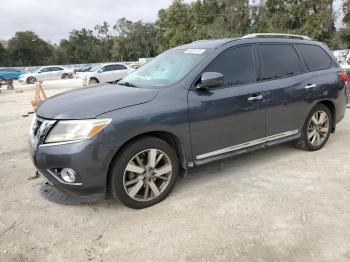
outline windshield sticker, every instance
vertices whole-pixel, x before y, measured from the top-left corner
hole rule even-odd
[[[207,50],[205,49],[188,49],[183,53],[198,54],[202,54]]]

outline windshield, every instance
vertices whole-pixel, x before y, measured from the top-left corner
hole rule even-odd
[[[181,80],[210,53],[208,49],[177,49],[164,52],[160,55],[121,80],[118,84],[140,87],[162,87],[171,85]]]

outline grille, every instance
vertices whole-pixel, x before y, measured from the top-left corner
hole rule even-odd
[[[39,130],[44,121],[36,117],[35,118],[33,121],[32,131],[34,136],[37,136]]]
[[[36,116],[33,116],[33,119],[32,124],[30,128],[30,138],[32,146],[35,147],[44,142],[45,137],[52,126],[55,122],[54,120],[49,120],[40,118]]]

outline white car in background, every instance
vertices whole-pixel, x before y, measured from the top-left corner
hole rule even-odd
[[[89,71],[76,73],[76,77],[82,79],[85,83],[89,84],[106,83],[113,83],[123,78],[135,70],[134,68],[128,66],[128,65],[121,63],[109,63],[107,64],[101,64],[93,66]]]
[[[337,62],[341,64],[345,63],[347,59],[347,55],[349,54],[349,50],[334,50],[333,53],[334,57],[336,58]]]
[[[26,73],[20,76],[19,78],[19,82],[27,83],[28,84],[32,84],[38,81],[39,81],[61,79],[73,78],[73,69],[69,69],[59,66],[43,66],[45,67],[40,67],[35,69],[31,72]]]

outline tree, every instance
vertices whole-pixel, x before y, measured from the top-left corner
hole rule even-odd
[[[166,9],[161,9],[158,13],[158,19],[156,22],[158,33],[157,32],[158,51],[160,52],[175,46],[191,42],[193,39],[191,33],[191,23],[189,13],[189,5],[184,3],[183,4],[183,0],[173,0],[172,4]]]
[[[15,36],[9,40],[8,45],[8,49],[9,57],[12,66],[21,66],[25,65],[30,66],[44,65],[49,63],[51,58],[53,54],[53,47],[45,41],[39,38],[35,33],[30,31],[24,32],[17,32]]]
[[[1,43],[0,44],[0,67],[5,66],[9,65],[8,64],[8,53],[6,49],[5,49]]]
[[[93,33],[93,31],[84,28],[80,30],[73,30],[70,34],[69,38],[61,40],[59,47],[59,52],[63,53],[65,57],[60,57],[69,61],[69,63],[91,63],[107,61],[105,60],[108,58],[102,55],[103,52],[100,41]]]
[[[201,39],[229,38],[243,35],[250,32],[269,32],[303,34],[310,36],[314,39],[325,42],[333,48],[350,48],[350,0],[343,0],[344,22],[348,27],[337,31],[334,25],[335,15],[333,8],[334,0],[195,0],[190,3],[186,3],[182,0],[173,0],[168,8],[159,10],[157,19],[155,23],[146,23],[141,20],[134,22],[124,18],[118,19],[116,23],[112,26],[106,22],[95,26],[93,30],[87,29],[73,30],[67,39],[62,39],[58,46],[53,46],[41,39],[32,32],[19,32],[9,43],[9,48],[0,45],[0,64],[4,65],[13,60],[12,65],[38,65],[51,63],[58,64],[81,63],[89,63],[113,61],[129,61],[136,60],[141,57],[152,57],[167,49]]]
[[[113,50],[112,52],[113,56],[121,61],[136,60],[141,57],[151,57],[156,55],[155,45],[156,31],[155,26],[151,23],[145,23],[141,21],[133,22],[124,18],[120,18],[117,22],[113,27],[117,34],[116,38],[114,40]]]
[[[218,21],[218,27],[223,33],[223,37],[229,37],[241,35],[247,32],[250,25],[250,11],[249,0],[218,0],[219,7],[221,11],[217,19]]]

